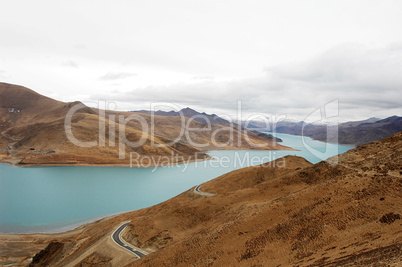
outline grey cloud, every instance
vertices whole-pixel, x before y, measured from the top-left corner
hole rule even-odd
[[[111,80],[116,80],[128,78],[137,75],[136,73],[122,72],[110,72],[106,74],[99,77],[99,79],[104,81]]]
[[[402,83],[402,76],[398,74],[402,69],[402,49],[396,49],[399,45],[390,46],[380,49],[368,49],[362,45],[354,44],[347,44],[336,47],[309,61],[294,65],[273,66],[265,69],[270,74],[277,79],[296,81],[300,81],[316,85],[324,85],[326,89],[328,86],[345,87],[349,86],[358,87],[364,87],[368,90],[375,90],[380,87],[385,87],[389,89],[395,88],[399,88]]]
[[[231,111],[237,109],[237,101],[241,99],[243,111],[251,113],[287,114],[289,118],[307,115],[315,109],[338,98],[340,105],[340,114],[348,118],[362,118],[373,115],[380,116],[388,116],[392,112],[399,112],[394,115],[402,115],[402,105],[400,101],[402,93],[402,49],[395,49],[395,47],[386,47],[381,49],[371,50],[359,45],[352,45],[348,44],[334,48],[319,56],[309,61],[293,64],[274,66],[265,69],[269,75],[265,77],[222,82],[201,80],[194,84],[176,84],[168,86],[152,86],[135,89],[128,93],[111,96],[112,100],[131,103],[156,102],[169,102],[187,105],[194,105],[204,107],[206,112],[211,107],[218,107],[222,110]],[[371,113],[374,108],[376,114]]]

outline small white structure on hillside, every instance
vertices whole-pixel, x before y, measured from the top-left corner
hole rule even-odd
[[[20,110],[14,108],[10,108],[8,109],[9,113],[20,113]]]

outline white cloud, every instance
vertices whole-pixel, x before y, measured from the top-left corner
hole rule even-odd
[[[9,76],[6,71],[2,70],[0,70],[0,77],[1,79],[5,79]]]
[[[62,61],[62,65],[66,67],[79,68],[79,65],[75,62],[71,60],[63,62]]]
[[[195,80],[199,80],[210,81],[214,80],[214,76],[210,75],[200,75],[198,76],[193,76],[192,78]]]
[[[96,1],[96,10],[92,1],[69,1],[61,3],[49,0],[27,1],[10,1],[1,8],[0,27],[2,41],[0,45],[0,69],[7,70],[7,78],[0,74],[6,82],[21,84],[39,92],[65,101],[80,100],[96,100],[99,94],[104,98],[121,100],[122,108],[132,109],[134,105],[142,105],[147,101],[170,101],[201,108],[208,112],[213,109],[234,110],[238,99],[243,100],[243,108],[249,112],[284,113],[299,117],[327,101],[338,97],[344,116],[363,118],[367,116],[383,116],[401,113],[399,102],[401,89],[400,70],[402,39],[400,32],[402,2],[393,0],[318,1],[312,0],[256,0],[251,2],[240,0],[208,0],[191,2],[184,0],[127,1],[119,3],[103,0]],[[67,68],[59,63],[71,58],[79,68]],[[118,88],[120,93],[110,93],[114,88]],[[91,95],[91,99],[76,98]],[[63,62],[73,67],[73,63]]]
[[[105,81],[112,80],[116,80],[128,78],[137,75],[136,73],[122,72],[109,72],[104,75],[100,76],[99,79]]]
[[[86,45],[82,44],[76,44],[72,46],[74,47],[72,48],[79,49],[83,49],[83,50],[87,49]]]

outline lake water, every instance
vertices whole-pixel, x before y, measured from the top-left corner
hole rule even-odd
[[[0,233],[8,233],[59,232],[71,229],[81,224],[109,215],[148,207],[164,201],[196,185],[210,180],[233,170],[270,161],[286,155],[295,155],[303,157],[312,163],[316,163],[331,156],[345,152],[354,147],[328,144],[307,138],[304,139],[311,152],[303,145],[301,137],[283,134],[275,134],[283,140],[283,145],[292,147],[301,151],[211,151],[207,153],[216,159],[209,161],[197,162],[184,165],[155,168],[92,167],[16,167],[0,164]]]

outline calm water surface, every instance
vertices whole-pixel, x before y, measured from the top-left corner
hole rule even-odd
[[[313,163],[348,150],[353,147],[324,143],[307,138],[303,139],[316,155],[311,153],[302,142],[301,137],[283,134],[275,134],[283,140],[283,145],[292,147],[301,151],[211,151],[207,153],[216,159],[210,161],[191,163],[187,165],[155,168],[90,167],[33,167],[21,168],[0,164],[0,233],[60,232],[73,228],[81,224],[109,215],[148,207],[164,201],[198,184],[208,181],[232,170],[252,165],[260,164],[287,155],[295,155],[303,157]]]

